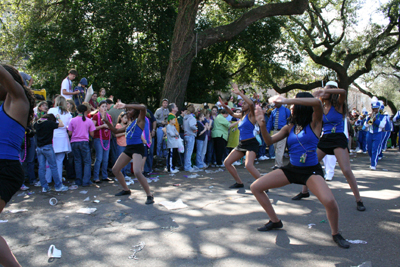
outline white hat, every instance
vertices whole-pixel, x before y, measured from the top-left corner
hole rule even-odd
[[[383,101],[379,101],[380,106],[380,110],[383,110],[384,108],[384,102]]]
[[[338,88],[338,83],[334,81],[328,81],[326,84],[327,87],[329,85],[334,86]]]
[[[368,113],[367,109],[364,107],[362,110],[362,114],[367,115]]]
[[[373,96],[375,97],[372,97],[371,102],[371,107],[372,109],[379,108],[380,108],[380,104],[377,98],[378,97]]]

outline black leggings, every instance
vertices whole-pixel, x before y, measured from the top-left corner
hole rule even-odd
[[[213,138],[215,155],[216,155],[216,161],[217,165],[221,165],[223,164],[222,160],[225,150],[226,150],[227,142],[224,138],[220,137],[216,137],[218,138]]]

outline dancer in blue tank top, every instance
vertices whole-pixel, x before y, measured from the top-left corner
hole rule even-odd
[[[127,145],[123,153],[121,153],[112,169],[113,173],[123,188],[123,190],[114,196],[130,195],[131,192],[125,181],[124,176],[121,171],[133,158],[133,169],[135,176],[147,194],[147,199],[145,204],[154,204],[154,198],[150,191],[150,189],[146,178],[142,172],[142,161],[145,154],[143,142],[141,138],[142,133],[145,128],[145,119],[147,110],[145,105],[139,104],[125,104],[118,101],[114,108],[121,109],[125,108],[128,118],[131,122],[127,126],[117,129],[108,121],[107,116],[103,117],[103,121],[107,124],[110,130],[115,134],[121,133],[125,132],[126,140]]]
[[[323,104],[323,127],[324,131],[319,143],[318,144],[318,160],[320,161],[327,155],[335,155],[339,165],[355,197],[358,211],[365,211],[365,208],[361,199],[356,179],[351,169],[348,145],[348,140],[344,133],[344,119],[343,114],[345,114],[347,109],[346,106],[346,91],[343,89],[338,89],[338,83],[331,81],[326,84],[325,89],[319,91],[315,94],[318,99],[319,97]],[[299,200],[303,198],[309,197],[308,189],[305,185],[299,194],[292,198],[292,200]]]
[[[259,172],[254,165],[254,161],[257,155],[259,148],[259,144],[253,133],[256,121],[255,119],[254,106],[253,101],[243,94],[243,92],[239,90],[237,85],[233,83],[233,93],[241,97],[244,101],[241,113],[235,113],[231,110],[229,106],[225,105],[221,98],[218,100],[222,104],[226,111],[232,116],[240,119],[239,126],[240,135],[239,138],[239,145],[234,149],[231,152],[227,157],[224,162],[226,168],[236,181],[230,188],[243,188],[244,186],[233,163],[240,159],[245,155],[246,156],[245,165],[247,171],[249,171],[252,176],[257,179],[261,176]]]
[[[24,83],[18,71],[13,67],[6,65],[0,65],[0,101],[5,101],[0,107],[0,120],[2,124],[0,128],[0,214],[6,205],[23,184],[24,178],[24,173],[19,158],[22,143],[25,136],[25,129],[32,121],[34,114],[33,110],[35,103],[34,97],[30,89],[24,86]],[[5,266],[20,266],[20,265],[8,246],[5,240],[0,235],[0,265]]]
[[[323,112],[321,101],[313,97],[310,93],[303,92],[297,94],[295,99],[287,99],[279,95],[272,97],[269,101],[275,103],[279,103],[292,105],[292,114],[289,120],[289,124],[285,126],[277,133],[271,137],[266,129],[264,117],[261,108],[257,106],[256,113],[257,122],[260,126],[261,132],[266,143],[270,145],[279,141],[287,137],[287,142],[290,158],[290,163],[267,174],[258,179],[251,185],[251,189],[257,200],[267,213],[270,219],[270,221],[262,227],[258,228],[259,231],[268,231],[284,227],[276,213],[265,190],[282,187],[291,183],[307,185],[325,207],[331,230],[333,240],[342,248],[349,248],[349,244],[341,235],[338,231],[339,210],[335,198],[323,178],[323,172],[317,156],[317,146],[322,127],[322,118]]]

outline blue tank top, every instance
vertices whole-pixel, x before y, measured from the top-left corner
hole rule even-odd
[[[21,150],[21,146],[25,135],[25,128],[19,123],[8,115],[4,110],[2,104],[0,107],[0,119],[1,123],[0,132],[0,159],[19,160],[19,154]]]
[[[324,134],[337,133],[344,133],[344,121],[343,116],[341,113],[337,112],[335,108],[332,105],[327,115],[323,114],[323,132]]]
[[[297,136],[294,132],[295,128],[293,126],[287,139],[287,143],[289,152],[290,159],[290,163],[295,166],[304,167],[309,166],[313,166],[318,164],[317,147],[318,141],[319,143],[319,139],[308,124]]]
[[[141,137],[143,131],[137,124],[137,120],[135,120],[127,127],[125,135],[126,137],[126,141],[127,145],[130,145],[143,144]]]
[[[248,119],[248,114],[241,119],[238,125],[238,128],[240,133],[239,140],[244,140],[248,139],[253,138],[255,137],[253,132],[255,127],[253,123]]]

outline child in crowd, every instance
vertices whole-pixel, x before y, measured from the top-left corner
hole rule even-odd
[[[67,102],[67,108],[68,110],[71,114],[72,118],[74,118],[78,115],[77,108],[74,101],[72,99],[68,99]]]
[[[126,147],[126,140],[125,133],[117,133],[119,134],[115,134],[117,143],[117,149],[118,157],[122,154]],[[128,126],[128,117],[126,113],[127,112],[122,112],[118,117],[116,127],[115,126],[116,129],[123,128]],[[127,171],[130,166],[129,162],[121,171],[126,180],[129,180],[130,178],[131,177],[127,176],[126,169]]]
[[[105,100],[107,99],[106,94],[106,90],[103,88],[101,88],[100,91],[100,95],[101,96],[97,97],[97,102],[100,103],[100,102]]]
[[[208,128],[204,125],[203,120],[204,122],[204,115],[201,111],[196,114],[197,124],[197,130],[198,128],[196,139],[196,167],[200,169],[205,167],[204,159],[202,156],[203,149],[204,143],[205,145],[206,132]]]
[[[40,119],[38,121],[34,126],[36,130],[37,142],[37,154],[39,165],[39,177],[42,188],[42,192],[46,193],[50,191],[47,181],[45,177],[46,171],[46,159],[51,170],[55,185],[55,191],[67,191],[68,187],[63,185],[61,177],[59,175],[57,167],[56,158],[52,144],[53,138],[53,131],[56,129],[65,127],[62,121],[59,117],[58,120],[58,124],[56,121],[56,117],[52,114],[46,114]]]
[[[37,120],[41,118],[46,114],[47,114],[48,109],[48,105],[46,101],[41,101],[38,105],[36,109],[35,118],[35,120]]]
[[[179,172],[179,170],[175,169],[176,165],[177,165],[178,153],[178,145],[179,134],[175,126],[176,120],[175,116],[170,114],[169,116],[168,114],[168,125],[166,126],[167,138],[168,157],[167,164],[167,168],[168,172],[175,173]]]
[[[88,108],[84,105],[78,105],[78,116],[72,119],[68,128],[68,132],[71,137],[71,142],[72,150],[74,157],[75,169],[76,177],[75,184],[79,186],[89,186],[91,183],[90,179],[91,177],[91,157],[89,145],[89,135],[93,137],[96,128],[92,120],[85,118],[88,112]],[[83,168],[83,174],[81,173]]]

